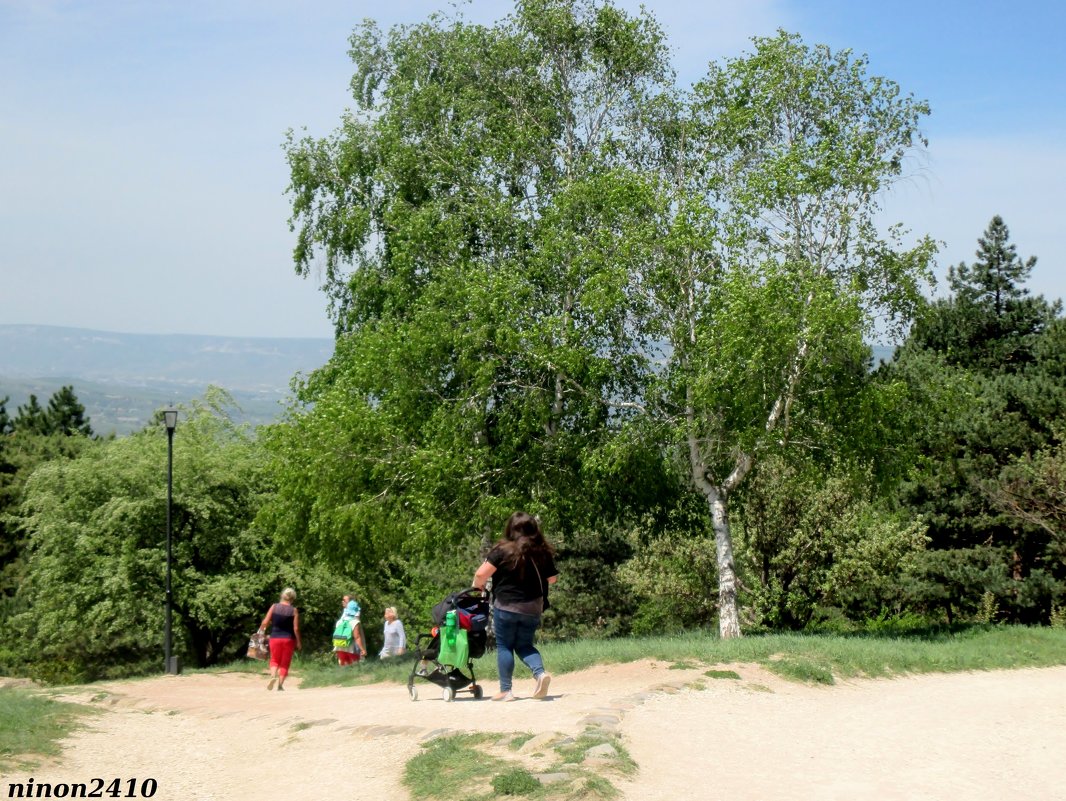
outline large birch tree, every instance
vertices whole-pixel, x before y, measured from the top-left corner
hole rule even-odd
[[[751,54],[715,65],[686,98],[662,98],[657,111],[659,181],[664,197],[657,258],[640,280],[651,309],[649,334],[664,343],[658,393],[649,410],[681,447],[692,483],[705,500],[716,543],[719,580],[718,605],[721,637],[741,635],[729,503],[759,458],[773,449],[831,447],[828,433],[853,387],[841,379],[847,365],[865,364],[870,355],[864,343],[879,325],[882,332],[906,322],[918,301],[935,249],[929,239],[904,248],[896,228],[882,236],[878,218],[880,196],[903,171],[907,156],[924,144],[917,125],[929,109],[889,81],[868,75],[866,59],[820,47],[808,47],[795,34],[756,39]]]

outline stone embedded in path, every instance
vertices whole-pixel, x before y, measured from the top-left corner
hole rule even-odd
[[[592,710],[590,714],[596,715],[615,716],[613,717],[623,718],[627,710],[634,708],[632,707],[625,708],[614,706],[610,707],[599,707]]]
[[[419,739],[424,742],[425,742],[450,733],[452,730],[445,728],[437,728],[429,731]]]
[[[579,725],[586,726],[595,726],[607,728],[614,728],[618,726],[621,721],[620,717],[609,715],[591,715],[583,718],[578,721]]]
[[[399,725],[393,726],[387,725],[371,726],[365,733],[366,740],[381,737],[386,737],[409,734],[416,734],[424,731],[419,727],[407,725]]]
[[[662,685],[658,685],[652,689],[656,692],[660,692],[668,694],[676,694],[680,692],[680,688],[674,685],[668,684],[664,684]]]
[[[611,744],[607,743],[604,743],[590,748],[585,752],[585,759],[604,759],[617,760],[617,752]]]
[[[550,746],[561,738],[560,734],[553,732],[545,732],[535,736],[523,744],[518,750],[519,753],[526,754],[541,750]]]
[[[546,773],[532,774],[534,778],[538,780],[542,785],[547,785],[559,783],[567,781],[572,778],[570,774],[566,773],[557,772],[555,773]]]

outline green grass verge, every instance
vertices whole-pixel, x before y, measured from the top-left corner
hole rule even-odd
[[[929,631],[907,634],[879,634],[841,635],[796,633],[756,635],[725,641],[703,632],[665,637],[550,643],[544,647],[545,660],[552,672],[563,673],[597,664],[625,662],[651,658],[676,664],[696,661],[704,665],[731,663],[759,663],[786,679],[832,684],[832,677],[880,677],[900,674],[1037,667],[1066,664],[1066,632],[1057,629],[1016,626],[985,626],[954,630]]]
[[[606,640],[551,641],[540,645],[549,670],[557,675],[601,664],[622,663],[651,658],[668,663],[669,669],[695,669],[724,663],[758,663],[785,679],[830,685],[836,677],[878,677],[915,673],[1042,667],[1066,664],[1066,630],[1041,627],[991,625],[901,633],[825,634],[798,633],[753,635],[725,642],[713,634],[702,632],[656,637],[635,637]],[[385,681],[406,682],[413,656],[383,662],[372,658],[367,663],[341,669],[325,654],[294,662],[295,675],[301,679],[303,687],[350,686]],[[474,663],[479,683],[489,683],[498,676],[492,653]],[[520,681],[530,677],[520,665],[515,677]]]
[[[0,768],[31,767],[43,757],[55,756],[60,752],[58,742],[78,726],[82,717],[97,711],[88,707],[58,701],[35,692],[16,688],[0,688]]]

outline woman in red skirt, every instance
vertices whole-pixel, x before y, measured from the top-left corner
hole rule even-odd
[[[276,682],[278,691],[283,690],[283,685],[288,674],[294,650],[301,649],[298,609],[293,605],[297,595],[292,588],[285,588],[281,594],[279,602],[271,606],[261,624],[260,631],[265,631],[270,626],[270,678],[267,689],[272,691]]]

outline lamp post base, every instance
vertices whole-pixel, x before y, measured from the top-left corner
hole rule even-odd
[[[170,675],[179,675],[182,671],[180,657],[176,656],[171,656],[166,667],[166,673]]]

